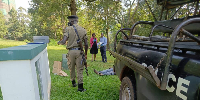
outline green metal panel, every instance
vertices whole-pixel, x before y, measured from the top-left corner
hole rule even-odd
[[[3,15],[7,15],[6,9],[0,9],[2,11]]]
[[[7,48],[0,49],[0,61],[15,60],[28,60],[32,59],[36,56],[47,47],[47,44],[28,44],[26,45],[18,46]]]
[[[62,54],[62,66],[64,69],[68,69],[67,61],[66,54]]]

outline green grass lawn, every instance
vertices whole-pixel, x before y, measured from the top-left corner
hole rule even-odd
[[[1,86],[0,89],[0,100],[3,100],[1,89]]]
[[[101,60],[100,50],[97,56],[97,57],[96,61],[92,62],[91,61],[91,55],[88,50],[88,61],[87,59],[88,65],[88,70],[89,76],[86,75],[85,71],[85,69],[83,74],[84,88],[87,89],[85,92],[77,92],[77,87],[72,87],[70,79],[70,77],[64,77],[56,75],[54,75],[51,71],[51,96],[51,100],[115,100],[119,99],[119,90],[120,82],[117,76],[116,75],[106,76],[101,76],[97,75],[94,73],[94,69],[98,70],[99,71],[107,69],[113,66],[114,58],[107,53],[108,62],[106,63],[102,63]],[[50,70],[52,71],[54,61],[61,61],[62,59],[62,54],[66,54],[67,52],[65,46],[61,46],[55,45],[56,41],[52,40],[51,41],[48,45],[47,49],[48,53],[49,63]],[[0,40],[0,48],[2,48],[20,45],[26,44],[25,42],[5,40]],[[69,70],[64,70],[69,76],[70,74]],[[0,99],[2,99],[2,96],[0,91]]]

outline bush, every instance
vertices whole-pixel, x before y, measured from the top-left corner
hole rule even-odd
[[[24,42],[29,43],[27,42],[31,42],[29,40],[25,39]]]

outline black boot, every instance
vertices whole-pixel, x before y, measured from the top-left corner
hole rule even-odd
[[[83,83],[79,84],[78,85],[78,91],[83,92],[87,90],[83,88]]]
[[[74,79],[72,82],[72,86],[75,87],[78,85],[76,83]]]

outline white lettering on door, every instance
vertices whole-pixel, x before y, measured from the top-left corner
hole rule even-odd
[[[181,91],[185,92],[186,94],[188,90],[189,89],[181,85],[183,84],[187,85],[189,88],[190,81],[187,80],[180,77],[178,78],[178,82],[176,90],[176,95],[182,99],[185,100],[187,100],[187,96],[182,94]],[[166,88],[169,92],[173,92],[175,89],[173,85],[170,87],[168,85],[170,77],[174,82],[176,82],[176,78],[173,74],[169,74],[168,77],[168,82]]]
[[[187,84],[185,85],[189,86],[190,81],[187,80],[180,77],[179,77],[177,86],[176,95],[183,99],[183,100],[187,100],[187,96],[186,96],[182,94],[181,95],[181,91],[183,91],[187,93],[188,89],[188,88],[182,86],[182,84]]]
[[[169,74],[168,79],[167,87],[166,88],[169,92],[173,92],[175,89],[172,84],[172,87],[169,87],[168,85],[170,77],[175,83],[176,81],[176,79],[174,75],[173,74]]]

